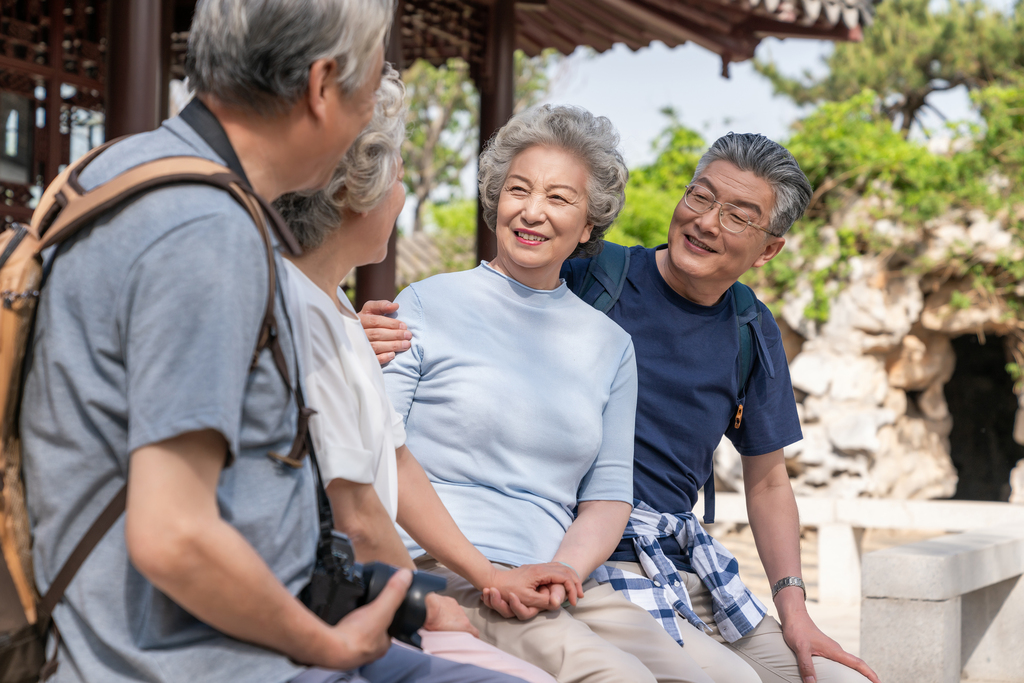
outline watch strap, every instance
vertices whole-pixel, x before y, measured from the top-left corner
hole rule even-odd
[[[789,576],[781,579],[774,584],[772,588],[772,598],[774,599],[778,593],[778,592],[787,587],[794,586],[799,586],[803,592],[805,601],[806,599],[806,588],[804,582],[800,577],[793,576]]]

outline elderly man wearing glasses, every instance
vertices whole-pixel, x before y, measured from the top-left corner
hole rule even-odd
[[[779,328],[767,308],[736,282],[741,275],[774,259],[785,245],[785,234],[806,208],[813,190],[790,152],[760,134],[729,134],[717,140],[702,158],[670,221],[667,243],[656,248],[605,246],[627,259],[623,281],[605,284],[614,298],[605,312],[633,337],[638,375],[634,462],[634,510],[621,543],[593,578],[610,583],[653,613],[705,671],[709,681],[735,683],[879,682],[871,668],[822,633],[807,614],[801,571],[797,506],[785,466],[784,449],[802,437]],[[748,513],[759,554],[772,587],[781,626],[739,580],[736,558],[704,532],[692,512],[700,487],[713,490],[713,454],[724,434],[741,452]],[[593,303],[591,259],[570,259],[562,267],[562,276],[576,293]],[[374,329],[381,361],[407,343],[401,329]],[[738,331],[746,326],[750,340],[746,354]],[[744,354],[752,359],[749,374],[740,369]],[[367,316],[363,323],[377,328],[385,323]]]

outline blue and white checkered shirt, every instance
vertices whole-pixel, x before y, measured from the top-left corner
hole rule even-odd
[[[622,538],[632,539],[640,563],[647,577],[604,565],[597,568],[590,576],[601,583],[609,583],[624,594],[631,602],[647,609],[679,644],[683,646],[683,639],[675,619],[677,612],[696,628],[706,631],[711,629],[694,613],[686,587],[676,567],[665,555],[660,546],[659,538],[674,537],[681,548],[687,550],[694,571],[711,592],[716,623],[724,639],[732,644],[756,628],[766,614],[765,608],[741,581],[738,574],[738,562],[732,554],[705,532],[691,512],[675,515],[660,513],[641,501],[636,501]]]

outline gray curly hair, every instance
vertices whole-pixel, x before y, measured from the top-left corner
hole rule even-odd
[[[587,204],[587,222],[594,225],[588,241],[579,245],[569,258],[595,256],[603,247],[603,236],[624,206],[624,191],[629,173],[618,147],[620,137],[609,119],[576,106],[545,105],[529,109],[515,116],[492,137],[480,157],[478,176],[480,202],[485,222],[491,230],[495,230],[498,200],[514,157],[532,147],[544,145],[560,148],[574,155],[584,163],[589,172],[586,190]]]
[[[773,191],[774,201],[770,216],[768,229],[775,236],[780,237],[785,235],[796,220],[802,216],[812,198],[812,188],[807,178],[790,152],[782,146],[761,134],[731,132],[716,140],[711,148],[701,157],[692,179],[697,180],[711,162],[720,160],[729,162],[742,171],[750,172],[765,181]]]
[[[335,170],[327,186],[315,192],[297,192],[284,195],[273,203],[286,220],[303,250],[317,249],[329,234],[341,227],[346,210],[356,213],[367,212],[377,207],[389,194],[401,163],[401,147],[405,137],[405,88],[397,71],[389,63],[385,65],[373,118],[356,139]]]

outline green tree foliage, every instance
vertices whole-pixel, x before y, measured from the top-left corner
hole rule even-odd
[[[632,170],[626,189],[626,205],[607,235],[609,241],[629,245],[639,244],[654,246],[665,241],[671,216],[693,174],[700,157],[707,145],[700,135],[682,124],[676,111],[666,108],[661,111],[668,119],[668,125],[651,144],[658,154],[652,163]]]
[[[1024,7],[1019,3],[1011,16],[990,7],[981,0],[949,0],[946,8],[933,12],[931,0],[886,0],[877,5],[877,15],[873,25],[865,29],[863,42],[837,44],[826,60],[828,74],[818,79],[806,70],[800,79],[784,76],[773,62],[755,60],[755,68],[772,82],[776,93],[787,96],[799,105],[844,101],[869,88],[879,94],[882,111],[893,121],[898,121],[905,136],[925,108],[930,108],[941,114],[929,100],[930,94],[962,86],[972,90],[1008,81],[1024,67]]]
[[[422,229],[424,208],[429,197],[439,186],[458,186],[460,173],[470,158],[476,138],[474,123],[478,120],[478,96],[469,77],[468,65],[462,59],[451,59],[442,67],[435,67],[421,59],[405,70],[403,77],[406,87],[408,136],[402,149],[405,166],[405,183],[415,204],[414,232]]]
[[[979,142],[980,151],[993,162],[1003,168],[1009,178],[1024,183],[1024,75],[1015,86],[992,86],[972,94],[972,101],[986,123],[984,133]]]
[[[444,190],[447,198],[459,198],[460,174],[477,152],[479,132],[479,96],[471,80],[468,64],[460,59],[451,59],[439,68],[420,59],[402,73],[407,92],[409,136],[402,150],[406,169],[405,183],[415,205],[414,232],[423,228],[424,209],[438,190]],[[534,105],[546,95],[551,84],[550,69],[561,57],[555,50],[548,50],[533,59],[519,51],[515,52],[515,111]]]

